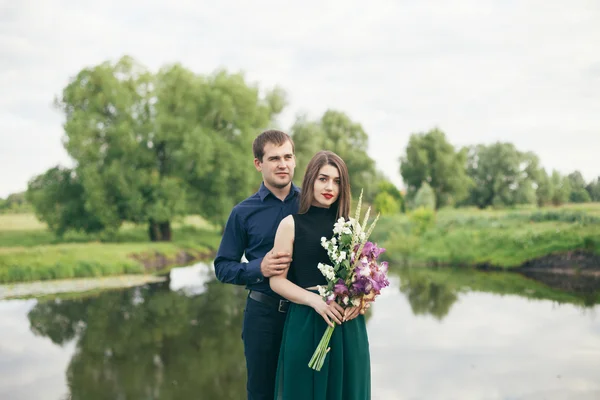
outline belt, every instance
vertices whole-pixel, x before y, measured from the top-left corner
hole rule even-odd
[[[285,313],[287,312],[290,302],[287,300],[280,300],[267,295],[260,292],[254,291],[251,290],[249,294],[250,298],[257,301],[270,306],[277,309],[278,312]]]

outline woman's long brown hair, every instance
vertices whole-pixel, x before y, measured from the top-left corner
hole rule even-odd
[[[314,199],[314,184],[322,167],[326,165],[330,165],[334,167],[338,170],[340,182],[339,187],[339,196],[337,200],[331,207],[337,207],[337,218],[343,217],[345,219],[349,219],[351,196],[349,174],[345,162],[336,154],[330,151],[321,151],[313,156],[308,165],[303,179],[299,210],[299,214],[303,214],[307,212],[312,204]]]

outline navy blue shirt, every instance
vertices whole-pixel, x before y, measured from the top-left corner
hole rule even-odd
[[[289,195],[282,201],[270,192],[262,182],[259,191],[235,206],[230,214],[214,263],[216,275],[220,282],[246,286],[247,289],[258,291],[277,298],[282,298],[271,290],[268,279],[263,276],[260,270],[260,265],[265,254],[273,248],[276,232],[281,220],[290,215],[298,212],[300,189],[292,183]],[[243,254],[249,262],[241,262]]]

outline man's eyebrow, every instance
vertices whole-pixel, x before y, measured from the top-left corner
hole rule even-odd
[[[274,159],[279,158],[282,156],[277,155],[273,155],[266,158],[270,159]],[[289,154],[284,154],[283,157],[293,157],[293,153],[287,153]]]

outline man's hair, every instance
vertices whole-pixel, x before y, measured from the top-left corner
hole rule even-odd
[[[314,199],[314,184],[322,167],[326,165],[330,165],[334,167],[338,170],[340,182],[339,187],[339,196],[337,200],[331,207],[337,209],[337,218],[341,218],[348,219],[350,211],[351,191],[349,173],[345,162],[336,154],[330,151],[320,151],[311,159],[306,169],[303,181],[298,214],[303,214],[307,212],[312,204]]]
[[[253,143],[253,149],[254,157],[261,162],[263,161],[264,149],[267,143],[271,143],[278,146],[285,144],[286,140],[290,142],[292,146],[292,153],[294,153],[295,146],[293,141],[289,135],[281,131],[277,130],[266,130],[256,137]]]

